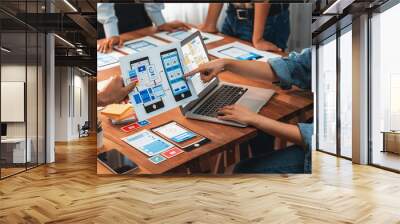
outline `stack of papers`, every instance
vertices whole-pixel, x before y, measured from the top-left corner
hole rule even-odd
[[[109,105],[102,110],[101,113],[111,119],[112,121],[117,122],[122,121],[128,119],[135,118],[135,112],[131,104],[113,104]]]

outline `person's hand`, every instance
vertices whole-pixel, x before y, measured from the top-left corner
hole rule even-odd
[[[165,23],[157,27],[157,28],[158,31],[162,31],[173,32],[177,30],[190,30],[190,27],[184,23],[179,21],[173,21],[175,22],[171,22]]]
[[[240,105],[235,104],[233,105],[229,105],[222,108],[218,111],[218,115],[217,118],[222,120],[238,122],[242,124],[249,125],[250,125],[255,122],[260,115],[252,111],[245,107]]]
[[[98,45],[97,51],[101,52],[102,53],[107,53],[112,51],[114,45],[118,45],[118,47],[122,47],[124,42],[119,36],[112,36],[114,37],[103,39],[105,40],[100,41],[100,42]]]
[[[214,25],[213,25],[202,24],[198,26],[198,29],[203,32],[210,33],[218,33],[218,30],[216,26]]]
[[[137,82],[133,82],[126,86],[124,86],[123,80],[121,76],[114,76],[108,85],[97,95],[98,101],[99,106],[105,106],[109,104],[115,103],[119,103],[126,98],[131,91],[136,87]]]
[[[278,47],[274,44],[268,41],[266,41],[263,39],[256,39],[258,40],[253,40],[253,44],[256,49],[266,51],[278,52],[282,52],[282,49]]]
[[[202,81],[204,82],[208,82],[218,75],[218,73],[219,73],[224,70],[226,63],[226,59],[217,59],[206,63],[199,65],[199,67],[186,74],[185,73],[185,77],[189,77],[194,75],[198,73],[200,73]]]

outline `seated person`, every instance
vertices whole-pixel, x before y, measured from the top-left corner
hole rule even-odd
[[[152,26],[153,22],[159,31],[168,31],[170,32],[179,29],[183,29],[187,30],[191,28],[181,22],[178,21],[166,23],[161,11],[164,7],[164,3],[150,3],[138,4],[134,3],[130,4],[100,3],[98,3],[97,11],[97,19],[100,24],[98,27],[98,39],[107,38],[100,42],[97,50],[103,53],[111,51],[114,45],[118,45],[122,48],[123,41],[119,36],[120,32],[123,33],[147,27]]]
[[[226,35],[233,36],[253,43],[254,47],[260,50],[271,51],[282,51],[286,49],[290,31],[289,15],[288,4],[251,3],[229,3],[226,17],[223,24],[221,32]],[[210,3],[205,23],[199,29],[205,32],[215,33],[218,32],[216,26],[219,15],[223,6],[223,3]]]
[[[311,173],[311,141],[313,130],[313,124],[300,123],[296,125],[288,124],[271,119],[253,112],[244,107],[236,105],[230,105],[221,109],[218,118],[224,120],[235,121],[253,126],[265,134],[257,138],[270,135],[287,140],[296,144],[295,145],[278,150],[271,148],[262,148],[267,145],[270,138],[262,139],[254,139],[262,144],[256,144],[252,147],[259,147],[266,153],[238,163],[234,169],[234,173]],[[207,82],[219,74],[222,70],[228,70],[246,77],[271,81],[279,81],[282,88],[286,88],[295,85],[303,89],[311,89],[311,49],[305,49],[300,54],[296,53],[292,53],[286,58],[271,58],[267,63],[258,61],[240,61],[229,59],[217,59],[201,65],[196,69],[185,75],[190,76],[200,72],[203,81]]]

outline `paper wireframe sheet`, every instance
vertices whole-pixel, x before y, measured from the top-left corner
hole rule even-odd
[[[123,47],[121,48],[114,47],[117,49],[128,54],[132,54],[136,53],[153,48],[154,48],[167,44],[166,42],[159,40],[150,36],[147,36],[145,37],[125,42]]]
[[[129,95],[130,101],[134,107],[138,120],[148,119],[154,116],[197,99],[197,95],[195,90],[191,81],[187,81],[183,76],[187,70],[183,62],[183,57],[179,42],[176,42],[155,48],[148,49],[139,53],[129,55],[121,58],[121,71],[126,85],[134,81],[139,81],[134,90]]]
[[[97,52],[97,70],[99,71],[111,68],[119,65],[119,59],[125,55],[121,53],[116,51],[113,51],[109,53],[103,53]]]
[[[159,37],[172,42],[179,41],[181,41],[195,32],[199,30],[193,28],[187,31],[183,30],[179,30],[175,32],[160,32],[155,34],[155,36]],[[203,38],[204,43],[206,44],[224,39],[221,36],[209,33],[201,32],[201,34]]]
[[[226,58],[240,60],[249,60],[268,61],[268,59],[272,58],[281,57],[280,55],[273,53],[265,51],[258,50],[253,47],[250,46],[239,42],[234,42],[209,50],[209,54],[219,58]]]

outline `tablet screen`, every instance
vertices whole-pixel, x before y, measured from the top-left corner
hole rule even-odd
[[[209,59],[207,53],[201,40],[201,36],[197,35],[191,40],[185,44],[181,47],[183,55],[183,62],[186,67],[188,71],[186,72],[189,72],[195,69],[200,65],[209,61]],[[205,83],[203,82],[200,77],[200,73],[198,73],[191,77],[194,88],[197,94],[198,94],[211,82]]]
[[[187,147],[195,145],[197,143],[203,142],[206,138],[184,127],[178,123],[174,121],[168,123],[152,129],[153,132],[157,134],[183,149],[187,148]]]

